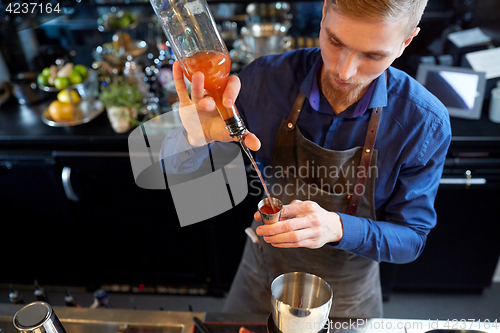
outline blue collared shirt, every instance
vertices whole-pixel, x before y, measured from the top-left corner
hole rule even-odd
[[[291,51],[284,54],[261,57],[245,68],[240,74],[242,88],[236,103],[238,109],[249,130],[261,140],[262,148],[254,154],[261,169],[269,164],[279,127],[283,119],[287,119],[300,89],[307,97],[297,123],[303,136],[325,149],[344,150],[363,145],[371,112],[364,112],[364,103],[368,103],[368,109],[384,107],[374,148],[378,150],[375,202],[377,220],[366,219],[339,213],[343,226],[343,239],[334,247],[378,261],[405,263],[415,260],[423,250],[427,236],[436,223],[436,213],[434,209],[434,201],[442,171],[445,158],[451,139],[451,128],[447,110],[441,102],[407,74],[391,67],[387,70],[387,86],[384,74],[374,80],[366,96],[337,115],[318,88],[317,79],[322,63],[320,50],[315,48]]]

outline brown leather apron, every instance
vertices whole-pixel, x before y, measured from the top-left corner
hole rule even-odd
[[[328,211],[341,212],[366,218],[375,219],[374,193],[377,151],[373,149],[382,108],[373,109],[369,123],[364,147],[357,147],[343,151],[327,150],[304,138],[296,124],[306,96],[300,93],[291,111],[289,118],[281,124],[273,152],[270,171],[266,169],[266,175],[271,175],[269,187],[272,196],[278,197],[285,205],[296,199],[314,201]],[[243,256],[225,305],[225,311],[267,313],[271,313],[271,301],[270,286],[274,278],[284,273],[298,271],[315,274],[326,280],[335,292],[329,317],[369,318],[382,317],[382,300],[378,262],[337,249],[328,244],[318,249],[297,248],[289,249],[276,248],[260,239],[259,244],[247,240]],[[252,228],[256,228],[263,223],[253,220]]]

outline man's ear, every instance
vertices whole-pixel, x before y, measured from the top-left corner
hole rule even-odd
[[[400,50],[399,55],[396,57],[400,57],[408,45],[410,44],[414,37],[416,37],[420,31],[420,28],[418,27],[416,27],[412,33],[410,35],[403,43]]]

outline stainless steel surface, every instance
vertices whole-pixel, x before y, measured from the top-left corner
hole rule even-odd
[[[192,333],[194,326],[192,319],[194,315],[203,321],[206,313],[194,312],[156,311],[131,310],[99,308],[97,309],[66,307],[53,307],[54,311],[67,332],[72,333],[168,333]],[[20,305],[8,304],[0,303],[0,328],[2,328],[4,333],[18,333],[13,324],[13,315],[24,306]]]
[[[78,202],[79,200],[78,196],[75,193],[72,187],[71,182],[71,168],[69,167],[64,167],[62,171],[62,175],[61,175],[63,187],[68,200],[75,202]]]
[[[48,303],[42,302],[34,302],[25,306],[14,315],[13,320],[14,327],[21,333],[66,333],[65,329],[64,329],[52,308]]]
[[[290,4],[286,2],[275,2],[273,3],[250,3],[246,8],[247,16],[245,20],[247,26],[257,23],[257,24],[266,23],[279,23],[286,27],[286,32],[291,26],[291,20],[293,16],[289,12],[291,8]]]
[[[280,331],[284,333],[316,333],[323,329],[327,321],[333,298],[333,291],[326,281],[317,276],[311,274],[299,272],[293,272],[281,275],[276,278],[271,285],[272,299],[272,313],[274,322]]]
[[[255,24],[250,27],[242,27],[241,32],[243,39],[245,51],[251,53],[255,59],[263,55],[281,53],[290,49],[291,45],[291,37],[285,35],[286,30],[280,25],[270,24],[259,25]]]
[[[206,313],[194,312],[155,311],[112,309],[103,308],[95,309],[54,306],[53,309],[68,333],[192,333],[194,330],[193,315],[204,321],[206,317]],[[367,320],[361,319],[351,319],[347,318],[339,319],[332,318],[329,325],[330,333],[442,333],[500,333],[500,329],[491,327],[493,323],[477,322],[467,324],[467,330],[449,330],[445,329],[451,322],[409,319],[376,318]],[[0,327],[4,333],[18,333],[13,324],[13,315],[24,306],[22,305],[0,303]],[[266,316],[248,314],[212,313],[209,321],[234,322],[265,322]],[[405,326],[410,328],[406,331]]]
[[[263,16],[268,17],[270,16],[275,17],[283,17],[287,16],[291,8],[290,4],[287,2],[275,2],[271,3],[251,3],[246,7],[246,11],[248,15],[253,15],[261,17]]]
[[[450,185],[448,184],[455,185],[485,185],[487,182],[485,178],[469,178],[471,179],[465,178],[441,178],[440,180],[440,184],[445,184]]]
[[[275,35],[282,35],[286,33],[288,29],[286,25],[279,23],[254,23],[248,24],[242,28],[241,33],[244,35],[249,35],[257,37],[267,37]]]

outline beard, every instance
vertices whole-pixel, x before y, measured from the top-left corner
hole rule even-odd
[[[325,96],[330,103],[330,104],[335,105],[349,106],[360,99],[363,88],[362,84],[356,81],[344,81],[340,80],[338,76],[332,71],[327,71],[323,76],[321,80],[321,85],[322,91]],[[351,86],[347,87],[343,87],[336,85],[333,81],[334,78],[340,81],[351,84]]]

